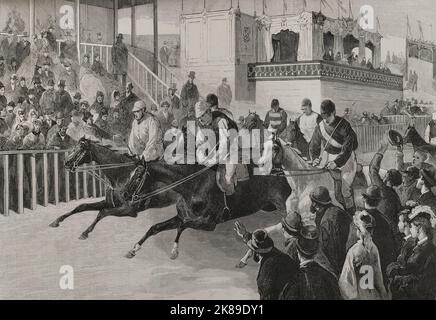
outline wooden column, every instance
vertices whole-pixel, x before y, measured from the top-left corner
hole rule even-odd
[[[31,156],[30,154],[31,175],[31,210],[35,210],[37,205],[37,183],[36,164],[36,154],[32,154]]]
[[[18,208],[17,213],[20,214],[24,213],[24,179],[24,171],[23,158],[23,154],[21,153],[17,155],[17,174],[18,186],[17,184],[18,191],[17,189],[18,195]]]
[[[46,207],[48,206],[48,158],[47,153],[44,153],[43,156],[43,177],[44,191],[43,189],[44,195],[43,206]]]
[[[80,0],[76,0],[76,40],[77,50],[79,64],[81,61],[80,42]]]
[[[9,155],[5,154],[7,155],[3,155],[3,160],[4,180],[4,199],[3,204],[4,208],[3,209],[3,213],[5,216],[9,216]]]
[[[30,42],[33,43],[32,40],[33,36],[35,33],[35,0],[29,0],[29,32]]]
[[[65,188],[65,202],[67,202],[67,204],[70,200],[70,174],[68,170],[64,169],[64,173],[65,179],[64,178]],[[68,155],[68,152],[65,152],[64,158],[65,160]]]
[[[59,161],[58,153],[54,153],[53,155],[54,163],[54,169],[53,167],[54,173],[54,182],[53,186],[54,186],[55,205],[58,205],[59,203],[59,170],[58,159]]]
[[[136,37],[136,11],[135,13],[136,0],[131,0],[131,46],[134,47],[135,47],[136,43],[135,39]]]
[[[154,46],[154,66],[153,71],[156,75],[157,74],[158,68],[158,54],[159,50],[158,45],[159,47],[158,36],[158,15],[157,0],[153,0],[153,26]]]

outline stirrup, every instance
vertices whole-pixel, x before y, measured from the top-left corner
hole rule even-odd
[[[230,217],[230,213],[231,211],[229,207],[228,206],[227,201],[227,197],[225,193],[223,193],[224,207],[222,211],[221,219],[223,223],[224,222],[226,217]]]

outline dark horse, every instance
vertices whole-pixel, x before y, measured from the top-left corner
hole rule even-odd
[[[286,142],[291,144],[291,146],[301,152],[301,157],[308,159],[309,157],[309,144],[304,137],[303,133],[301,131],[297,121],[293,121],[291,120],[286,128],[279,136],[282,139]]]
[[[79,206],[70,212],[59,217],[49,225],[52,227],[56,227],[67,218],[73,215],[81,212],[98,210],[99,212],[95,220],[81,235],[79,239],[83,240],[88,238],[88,234],[92,232],[98,222],[105,217],[110,216],[120,216],[136,217],[138,212],[145,210],[140,205],[132,206],[126,201],[121,193],[123,185],[128,182],[131,171],[135,169],[135,164],[129,156],[120,153],[105,146],[100,145],[82,137],[65,161],[65,169],[73,171],[79,166],[94,161],[99,165],[115,164],[112,168],[102,171],[111,186],[106,189],[106,198],[99,202],[83,204]],[[148,208],[161,208],[174,204],[179,196],[174,191],[169,191],[152,198],[148,204]],[[131,166],[122,166],[126,163],[131,163]],[[117,168],[116,164],[121,164]]]
[[[413,125],[409,125],[405,133],[403,139],[403,144],[410,143],[413,145],[414,151],[420,150],[429,153],[432,157],[436,156],[436,146],[428,143],[422,138]]]
[[[177,232],[171,257],[177,258],[179,239],[183,231],[188,228],[209,231],[213,231],[217,224],[234,219],[256,213],[260,210],[271,211],[276,210],[284,214],[286,210],[286,201],[292,191],[286,179],[282,177],[254,175],[248,180],[238,182],[235,193],[225,199],[216,182],[216,168],[207,168],[201,165],[170,165],[162,161],[140,164],[132,175],[125,188],[126,199],[135,199],[134,195],[146,195],[157,190],[162,185],[171,185],[189,176],[193,178],[179,185],[174,186],[173,190],[181,196],[176,205],[177,215],[166,221],[153,225],[141,239],[135,244],[133,249],[127,253],[126,257],[133,258],[148,238],[161,232],[175,229]],[[226,205],[230,210],[230,214],[224,214]],[[204,169],[206,170],[193,177],[198,172]]]

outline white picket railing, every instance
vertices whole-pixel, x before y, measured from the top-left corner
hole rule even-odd
[[[100,60],[103,64],[108,72],[110,71],[110,67],[112,64],[112,45],[103,44],[89,43],[80,43],[80,52],[79,63],[82,63],[82,60],[85,54],[89,54],[90,60],[89,60],[91,64],[93,64],[95,55],[96,54],[98,53],[100,57]]]

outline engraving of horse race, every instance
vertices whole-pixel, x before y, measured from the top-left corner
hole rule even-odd
[[[432,26],[435,4],[429,0],[419,8],[411,0],[142,0],[16,0],[0,2],[0,196],[0,299],[25,299],[344,300],[434,300],[436,296],[436,38]]]

